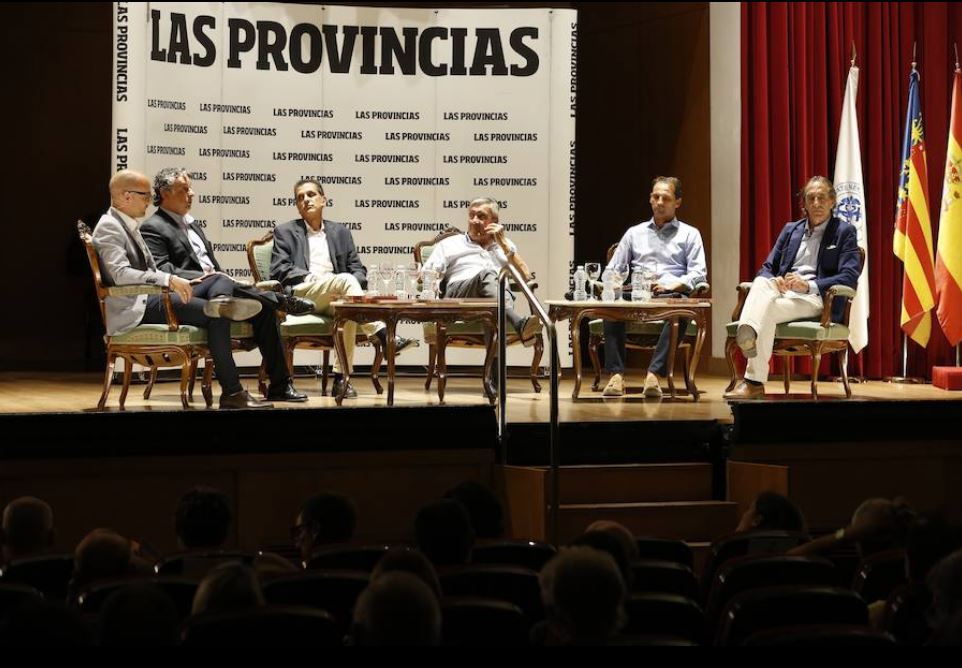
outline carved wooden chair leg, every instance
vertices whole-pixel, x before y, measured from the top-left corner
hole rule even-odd
[[[194,372],[196,369],[196,357],[189,359],[185,359],[181,369],[180,387],[179,387],[182,406],[185,410],[189,408],[188,393],[188,387],[193,382]],[[206,374],[206,365],[205,372]]]
[[[205,402],[206,408],[211,408],[213,404],[213,398],[212,383],[214,366],[212,359],[205,359],[205,364],[201,381],[201,389]],[[194,371],[191,372],[191,378],[196,374],[197,358],[193,362]]]
[[[428,360],[427,375],[425,381],[424,387],[426,391],[430,390],[436,371],[437,353],[436,344],[430,344],[428,350]]]
[[[125,358],[125,366],[123,376],[123,384],[119,402],[119,406],[122,411],[124,408],[125,402],[129,389],[132,373],[132,363],[129,358]]]
[[[787,355],[782,358],[783,381],[784,387],[784,392],[786,395],[790,393],[791,378],[792,370],[792,357]]]
[[[822,356],[821,348],[814,348],[812,351],[812,365],[811,388],[811,392],[814,399],[818,399],[818,374]]]
[[[149,400],[157,377],[158,372],[158,368],[155,366],[151,366],[149,374],[148,383],[143,395],[144,400]]]
[[[725,392],[729,392],[733,390],[738,381],[737,371],[735,363],[735,352],[738,348],[735,337],[729,337],[726,342],[726,360],[731,376],[729,385],[725,388]]]
[[[604,343],[604,339],[602,335],[592,334],[589,340],[588,352],[594,373],[594,380],[591,389],[596,392],[600,390],[600,384],[601,372],[599,350]]]
[[[536,338],[534,349],[534,353],[530,372],[531,382],[535,392],[540,393],[542,388],[538,378],[538,374],[540,369],[540,365],[544,351],[544,343],[542,334],[539,333]]]
[[[116,355],[109,351],[106,366],[102,393],[97,406],[98,410],[104,410],[111,387],[116,361]]]
[[[374,348],[375,354],[371,372],[372,383],[377,394],[380,395],[383,393],[383,388],[379,379],[379,371],[384,358],[385,353],[379,338],[372,336],[371,344]]]
[[[848,345],[840,352],[840,363],[842,380],[845,393],[847,399],[851,399],[852,395],[848,373],[847,365],[848,363]]]

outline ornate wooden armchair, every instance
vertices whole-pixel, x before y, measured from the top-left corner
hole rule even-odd
[[[626,348],[631,349],[653,351],[664,327],[664,321],[653,321],[649,322],[626,322]],[[601,372],[599,351],[604,348],[604,324],[602,319],[595,319],[590,322],[589,354],[594,372],[592,391],[600,391]],[[677,350],[682,352],[683,373],[686,380],[686,388],[691,393],[693,388],[687,386],[688,371],[697,333],[697,326],[693,322],[688,324],[684,338],[678,343]],[[692,297],[706,296],[710,291],[710,284],[705,281],[695,286],[691,293]],[[613,244],[608,249],[605,261],[610,262],[618,244]]]
[[[445,345],[461,348],[481,348],[486,350],[484,369],[489,368],[489,356],[495,346],[488,347],[483,326],[479,321],[459,322],[447,326],[445,330]],[[535,392],[541,391],[538,374],[544,350],[543,334],[540,332],[526,342],[522,342],[521,337],[512,329],[508,329],[506,345],[520,344],[526,347],[534,347],[534,352],[530,372],[530,379]],[[429,355],[427,376],[424,389],[428,390],[437,374],[436,362],[438,357],[437,342],[437,324],[429,322],[423,324],[424,341],[429,345]],[[463,233],[460,229],[451,227],[441,232],[433,239],[417,243],[414,249],[414,260],[421,265],[427,261],[436,245],[446,238]],[[538,286],[533,281],[528,284],[533,288]]]
[[[330,352],[335,349],[334,340],[334,317],[315,313],[298,316],[286,315],[281,322],[281,332],[287,355],[288,366],[293,374],[293,360],[294,350],[298,348],[317,349],[323,351],[321,389],[322,395],[326,395],[330,368]],[[273,233],[271,232],[260,239],[249,241],[246,245],[248,261],[256,287],[266,290],[282,291],[282,286],[277,280],[269,280],[271,258],[273,247]],[[375,358],[371,368],[371,378],[377,394],[381,394],[383,390],[378,377],[378,372],[383,359],[383,351],[380,341],[375,337],[369,337],[359,332],[356,341],[356,345],[372,345],[375,350]]]
[[[124,360],[125,365],[119,407],[123,409],[129,389],[133,363],[152,369],[152,378],[157,367],[181,367],[180,390],[181,402],[185,409],[189,407],[188,388],[196,372],[199,360],[208,355],[206,329],[185,325],[180,325],[172,306],[169,288],[152,285],[129,285],[109,287],[104,284],[98,256],[92,242],[90,228],[80,220],[77,225],[78,233],[87,253],[93,276],[94,285],[103,322],[106,328],[106,312],[105,299],[109,296],[127,296],[145,294],[159,294],[163,297],[167,318],[167,324],[142,324],[123,334],[115,336],[105,335],[107,362],[102,393],[98,405],[98,410],[103,410],[107,401],[117,358]],[[203,392],[208,408],[212,403],[209,375],[205,374]],[[145,398],[149,398],[153,383],[153,377],[145,393]]]
[[[841,353],[840,366],[844,390],[847,398],[852,396],[847,370],[848,352],[849,323],[852,300],[856,294],[855,290],[846,286],[837,285],[830,288],[823,297],[823,310],[820,318],[794,321],[780,324],[776,327],[773,355],[782,359],[784,389],[786,394],[790,393],[791,377],[790,357],[805,356],[810,357],[812,365],[810,388],[814,398],[818,397],[818,371],[822,356],[828,353]],[[734,388],[738,380],[735,358],[737,348],[736,335],[739,320],[752,283],[743,281],[737,286],[738,300],[732,315],[732,321],[726,325],[726,357],[731,376],[726,392]],[[832,323],[832,307],[835,299],[847,299],[842,323]],[[865,251],[860,248],[861,267],[865,265]]]

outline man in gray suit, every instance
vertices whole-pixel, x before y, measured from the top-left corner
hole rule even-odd
[[[115,174],[110,181],[111,207],[97,224],[92,239],[100,260],[105,282],[109,285],[157,285],[170,287],[172,305],[180,323],[206,328],[208,333],[208,344],[222,391],[220,408],[270,408],[272,404],[253,398],[241,385],[231,352],[230,335],[230,320],[243,321],[256,316],[262,308],[258,301],[217,295],[230,295],[233,288],[231,278],[215,274],[190,281],[159,270],[138,229],[151,200],[151,184],[147,177],[135,171],[125,170]],[[141,324],[166,324],[163,300],[159,295],[142,295],[106,297],[106,325],[109,336],[121,334]],[[268,369],[272,384],[289,385],[290,378],[283,355],[278,355]]]
[[[302,179],[295,184],[294,191],[296,205],[301,218],[277,226],[274,231],[274,241],[270,271],[271,279],[279,281],[296,296],[312,300],[318,313],[332,314],[331,303],[345,296],[362,296],[367,285],[367,271],[358,256],[351,233],[345,226],[322,218],[327,201],[322,185],[312,179]],[[357,324],[348,321],[344,326],[345,364],[352,365]],[[386,349],[386,335],[383,323],[362,325],[365,334],[378,336]],[[334,368],[335,373],[332,396],[339,394],[343,380],[338,359]],[[394,349],[398,353],[416,342],[398,336]],[[349,384],[345,394],[346,398],[356,398],[356,393]]]

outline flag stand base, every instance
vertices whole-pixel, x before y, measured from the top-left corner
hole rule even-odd
[[[849,384],[863,384],[868,382],[868,379],[860,376],[849,376]],[[839,383],[843,382],[842,376],[832,376],[828,378],[828,382],[834,382]]]
[[[884,377],[882,380],[883,382],[895,384],[924,384],[924,380],[922,378],[914,377],[903,377],[892,376],[888,377]]]

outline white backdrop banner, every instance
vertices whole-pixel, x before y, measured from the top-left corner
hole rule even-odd
[[[500,202],[502,223],[539,279],[541,299],[559,297],[567,290],[573,243],[577,18],[574,10],[433,10],[257,3],[151,3],[115,3],[113,167],[138,169],[151,176],[165,166],[183,166],[191,172],[196,195],[192,212],[213,244],[220,264],[234,277],[249,278],[245,243],[296,217],[292,185],[304,176],[320,179],[330,200],[324,217],[348,225],[365,265],[411,263],[414,245],[448,226],[466,227],[467,202],[482,195]],[[478,363],[481,353],[452,353],[452,363]],[[511,350],[510,364],[530,364],[530,351]],[[405,355],[401,363],[426,362],[426,347]],[[412,325],[403,334],[420,337],[420,331]],[[358,349],[360,364],[369,352]]]

